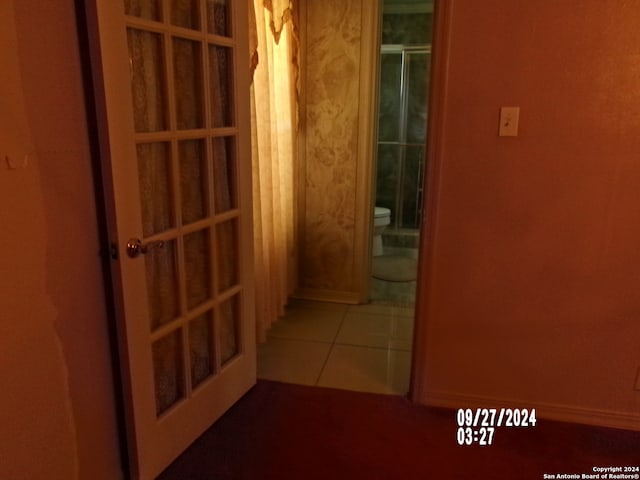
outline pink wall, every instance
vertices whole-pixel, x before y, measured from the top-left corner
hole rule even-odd
[[[439,194],[432,241],[428,245],[433,261],[426,267],[422,293],[428,323],[419,338],[426,340],[418,399],[435,403],[471,402],[479,396],[546,406],[547,410],[567,417],[586,408],[587,421],[598,422],[608,413],[638,425],[640,393],[632,388],[639,361],[640,265],[640,162],[640,86],[640,30],[640,3],[587,0],[519,2],[508,0],[452,0],[447,95],[442,118],[442,147],[437,153]],[[0,246],[0,374],[4,394],[0,395],[0,478],[120,479],[104,302],[99,268],[97,231],[73,1],[0,1],[0,43],[4,78],[0,87]],[[518,138],[497,138],[497,109],[504,104],[521,106],[521,130]]]
[[[426,327],[419,334],[425,348],[417,353],[426,368],[419,372],[417,396],[422,402],[463,405],[481,397],[547,407],[548,415],[593,423],[640,425],[640,392],[633,387],[640,360],[640,106],[640,2],[604,2],[597,0],[515,2],[511,0],[442,0],[441,5],[449,31],[439,46],[448,53],[448,67],[439,66],[439,81],[446,85],[446,98],[441,105],[439,146],[433,151],[436,170],[431,189],[437,189],[432,237],[423,234],[427,255],[423,259],[422,318],[426,318]],[[520,136],[513,138],[496,136],[500,106],[520,106]]]
[[[94,202],[93,185],[73,1],[8,0],[0,3],[0,53],[3,67],[0,85],[0,218],[0,375],[3,393],[0,397],[0,478],[116,480],[121,477],[107,330],[107,321],[98,253],[97,220]]]

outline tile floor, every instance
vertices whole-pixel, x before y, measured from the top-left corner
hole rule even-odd
[[[414,308],[380,304],[359,305],[355,306],[291,299],[285,315],[269,330],[267,341],[258,346],[258,378],[308,385],[313,385],[368,392],[403,395],[408,393]]]

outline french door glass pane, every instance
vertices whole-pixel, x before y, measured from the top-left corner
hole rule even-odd
[[[234,137],[218,137],[213,139],[213,156],[214,178],[214,200],[216,213],[222,213],[236,207],[235,195],[236,191],[235,186],[235,173],[234,168],[235,162]]]
[[[238,337],[239,313],[238,302],[239,296],[237,295],[221,304],[219,309],[220,315],[220,338],[221,360],[222,366],[239,353],[239,341]]]
[[[201,43],[178,38],[173,38],[174,87],[174,97],[176,106],[177,124],[178,129],[194,129],[203,127],[203,101],[202,86]]]
[[[189,309],[193,308],[207,300],[212,293],[211,282],[211,261],[209,235],[209,230],[201,230],[184,236],[184,257],[186,277],[187,306]]]
[[[159,417],[177,403],[190,397],[193,390],[220,371],[220,367],[241,353],[240,326],[239,220],[234,211],[237,207],[236,137],[227,133],[201,133],[193,130],[234,127],[235,120],[233,90],[234,47],[217,45],[212,35],[231,37],[231,0],[123,0],[129,23],[127,34],[132,86],[137,159],[142,225],[142,240],[149,244],[144,259],[148,312],[156,413]],[[217,295],[225,295],[223,302]],[[228,217],[217,217],[226,212]],[[153,242],[162,237],[164,242]]]
[[[207,193],[208,187],[206,154],[204,141],[200,140],[187,140],[178,143],[180,167],[181,190],[182,204],[182,221],[183,225],[191,223],[204,218],[207,214]]]
[[[207,0],[207,27],[208,33],[224,36],[231,36],[229,25],[230,14],[229,9],[228,0]]]
[[[143,236],[147,237],[166,230],[174,226],[173,219],[170,154],[170,148],[168,142],[137,144],[138,177],[142,217]]]
[[[232,220],[216,225],[217,253],[217,266],[218,292],[221,292],[237,284],[238,278],[238,254],[237,249],[238,241],[236,220]]]
[[[213,367],[212,328],[212,312],[210,311],[189,322],[189,331],[190,365],[192,387],[195,388],[207,378],[213,374]]]
[[[180,330],[176,330],[152,344],[152,350],[155,387],[156,415],[160,415],[177,402],[184,397],[185,392],[183,368],[182,337]]]
[[[129,56],[132,79],[131,86],[132,90],[135,132],[161,131],[166,129],[166,110],[165,87],[163,40],[162,35],[130,28],[127,28]]]
[[[174,25],[195,30],[198,30],[200,25],[199,16],[199,0],[171,0],[171,23]]]
[[[212,121],[214,127],[221,127],[232,126],[233,122],[232,113],[232,79],[231,72],[233,67],[232,48],[210,45],[209,48],[209,65],[210,85]]]
[[[125,14],[151,20],[161,21],[161,6],[162,0],[124,0],[125,8]]]
[[[178,286],[176,262],[176,248],[175,241],[171,240],[149,248],[145,256],[145,264],[150,320],[150,326],[152,331],[176,318],[179,313]]]

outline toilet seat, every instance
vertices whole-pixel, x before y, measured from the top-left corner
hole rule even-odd
[[[391,212],[391,210],[387,208],[381,207],[377,207],[376,205],[374,212],[374,216],[375,218],[379,218],[387,216],[390,216]]]
[[[374,214],[374,227],[385,227],[390,224],[391,214],[391,210],[387,208],[381,207],[375,207]],[[374,232],[374,235],[382,233],[382,229],[381,231]]]
[[[389,208],[379,207],[375,206],[374,210],[373,231],[373,245],[372,252],[373,256],[380,256],[384,254],[383,249],[382,234],[386,228],[391,222],[391,211]]]

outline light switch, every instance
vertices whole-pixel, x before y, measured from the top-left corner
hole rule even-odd
[[[27,164],[29,159],[29,155],[25,154],[22,158],[16,155],[5,155],[5,159],[8,169],[11,170],[23,169],[27,167]]]
[[[499,136],[517,136],[518,134],[519,111],[519,107],[500,107],[499,132]]]

